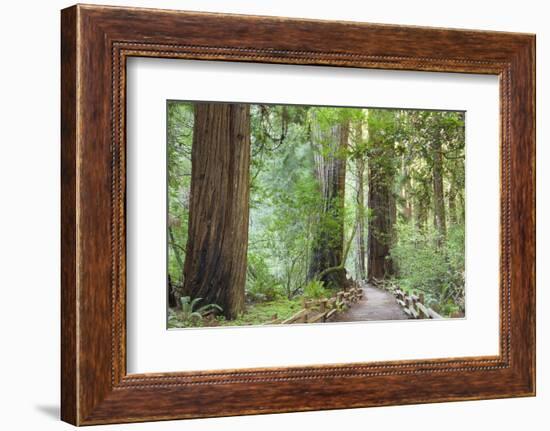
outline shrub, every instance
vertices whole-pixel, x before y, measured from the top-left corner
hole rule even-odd
[[[324,286],[323,281],[313,280],[306,284],[304,288],[303,296],[308,299],[316,299],[327,298],[331,296],[331,293]]]
[[[248,257],[247,270],[246,295],[249,302],[259,302],[272,301],[280,298],[283,294],[283,289],[278,279],[270,273],[268,265],[262,257],[256,254],[251,253]]]
[[[441,314],[448,315],[464,308],[464,228],[460,226],[453,227],[449,229],[447,241],[438,247],[438,233],[432,228],[428,228],[422,233],[410,224],[400,224],[397,226],[399,239],[390,252],[397,265],[398,271],[397,280],[399,285],[405,290],[423,292],[428,305],[441,310]]]
[[[194,308],[203,298],[198,298],[192,299],[188,296],[181,297],[181,309],[180,316],[183,321],[191,321],[195,319],[201,320],[205,314],[213,310],[222,311],[224,310],[216,304],[209,304],[202,306],[197,309]]]

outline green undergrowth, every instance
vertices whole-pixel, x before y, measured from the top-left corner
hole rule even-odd
[[[230,326],[243,326],[269,324],[274,321],[277,323],[290,317],[302,308],[302,302],[299,297],[290,300],[286,298],[278,298],[272,301],[248,304],[244,313],[232,320],[227,320],[222,316],[207,318],[189,320],[185,321],[181,319],[181,313],[176,310],[170,310],[168,324],[168,328],[205,327]]]

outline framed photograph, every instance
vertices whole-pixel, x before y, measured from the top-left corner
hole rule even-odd
[[[497,398],[535,395],[535,35],[523,34],[81,5],[62,10],[62,153],[62,420],[82,425]]]

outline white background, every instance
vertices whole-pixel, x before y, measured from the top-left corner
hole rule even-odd
[[[128,372],[132,373],[359,362],[470,356],[498,355],[499,314],[499,225],[494,221],[499,219],[499,81],[497,76],[351,69],[322,67],[190,61],[186,60],[140,58],[129,60],[127,82],[128,129],[127,156],[128,193],[127,204]],[[459,110],[466,112],[466,319],[363,322],[330,324],[166,330],[166,298],[162,289],[166,279],[166,99],[236,101],[346,106],[364,106]],[[208,86],[196,85],[200,82],[208,82]]]
[[[0,323],[2,342],[0,395],[2,408],[0,427],[10,430],[63,430],[71,427],[58,421],[59,373],[59,9],[71,3],[63,1],[4,2],[0,19],[2,47],[0,78],[0,185],[2,208],[0,215]],[[305,429],[330,430],[346,428],[353,429],[463,430],[482,429],[515,430],[520,429],[547,430],[549,421],[547,411],[550,400],[549,346],[550,320],[547,314],[550,298],[545,291],[549,274],[543,263],[549,259],[550,232],[544,219],[550,217],[550,169],[550,152],[546,145],[550,128],[544,119],[550,118],[549,65],[550,38],[549,15],[542,1],[491,1],[465,0],[453,3],[437,1],[392,1],[360,2],[356,0],[313,2],[290,0],[245,0],[148,1],[140,0],[112,2],[105,0],[101,3],[183,9],[333,19],[343,19],[387,23],[532,32],[537,32],[538,192],[538,320],[538,397],[532,398],[288,414],[100,427],[95,429],[176,430],[278,430]]]

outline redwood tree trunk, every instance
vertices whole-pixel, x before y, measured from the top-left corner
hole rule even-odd
[[[234,319],[244,309],[244,295],[247,259],[249,208],[250,121],[249,105],[237,104],[199,103],[195,105],[188,237],[183,275],[184,283],[184,295],[202,299],[199,305],[216,304],[223,308],[223,313],[227,319]]]
[[[414,206],[414,212],[415,224],[418,231],[424,231],[427,223],[428,217],[428,205],[430,205],[431,200],[429,194],[428,196],[423,193],[419,196],[416,196]]]
[[[364,194],[364,161],[361,159],[357,161],[357,202],[356,217],[357,223],[356,244],[357,248],[356,253],[356,268],[357,276],[360,280],[364,280],[366,276],[365,257],[366,253],[365,240],[365,217]]]
[[[433,180],[434,202],[434,223],[439,235],[439,239],[438,244],[445,240],[446,236],[445,204],[444,198],[443,179],[443,163],[441,149],[441,143],[439,139],[435,139],[432,143],[433,155]]]
[[[456,201],[457,197],[456,184],[453,178],[450,186],[448,194],[448,210],[449,224],[452,226],[457,224],[457,208]]]
[[[328,268],[338,266],[342,263],[344,244],[344,202],[345,198],[346,150],[349,134],[349,120],[334,127],[330,133],[322,133],[317,124],[313,124],[312,138],[315,149],[315,168],[323,205],[319,218],[319,222],[313,245],[308,275],[309,280],[315,279],[319,274]],[[322,280],[326,286],[339,287],[345,285],[345,270],[341,269],[326,275]]]
[[[368,199],[369,214],[368,225],[368,256],[367,260],[368,280],[381,279],[393,274],[395,270],[390,254],[390,250],[395,240],[396,200],[394,194],[395,177],[398,169],[395,151],[395,145],[391,130],[381,130],[386,133],[381,133],[380,126],[374,126],[368,130],[372,148],[368,162],[368,182],[369,186]],[[377,123],[376,119],[382,121],[388,129],[395,120],[391,112],[369,111],[369,116],[372,116],[373,124]]]
[[[369,185],[368,204],[371,216],[368,223],[368,260],[367,267],[369,280],[378,279],[382,279],[394,273],[394,269],[392,261],[390,257],[390,251],[394,238],[394,227],[396,211],[396,203],[391,186],[391,182],[384,179],[376,169],[376,163],[369,166]]]
[[[401,173],[402,177],[400,190],[402,203],[402,216],[405,222],[410,222],[413,213],[410,189],[411,187],[411,181],[409,167],[409,160],[404,156],[402,156]]]
[[[358,279],[362,280],[366,279],[366,275],[365,258],[366,254],[365,241],[365,218],[364,179],[365,163],[362,153],[356,159],[356,214],[357,231],[356,236],[356,275]],[[362,122],[360,121],[356,123],[355,132],[357,143],[362,143]]]

